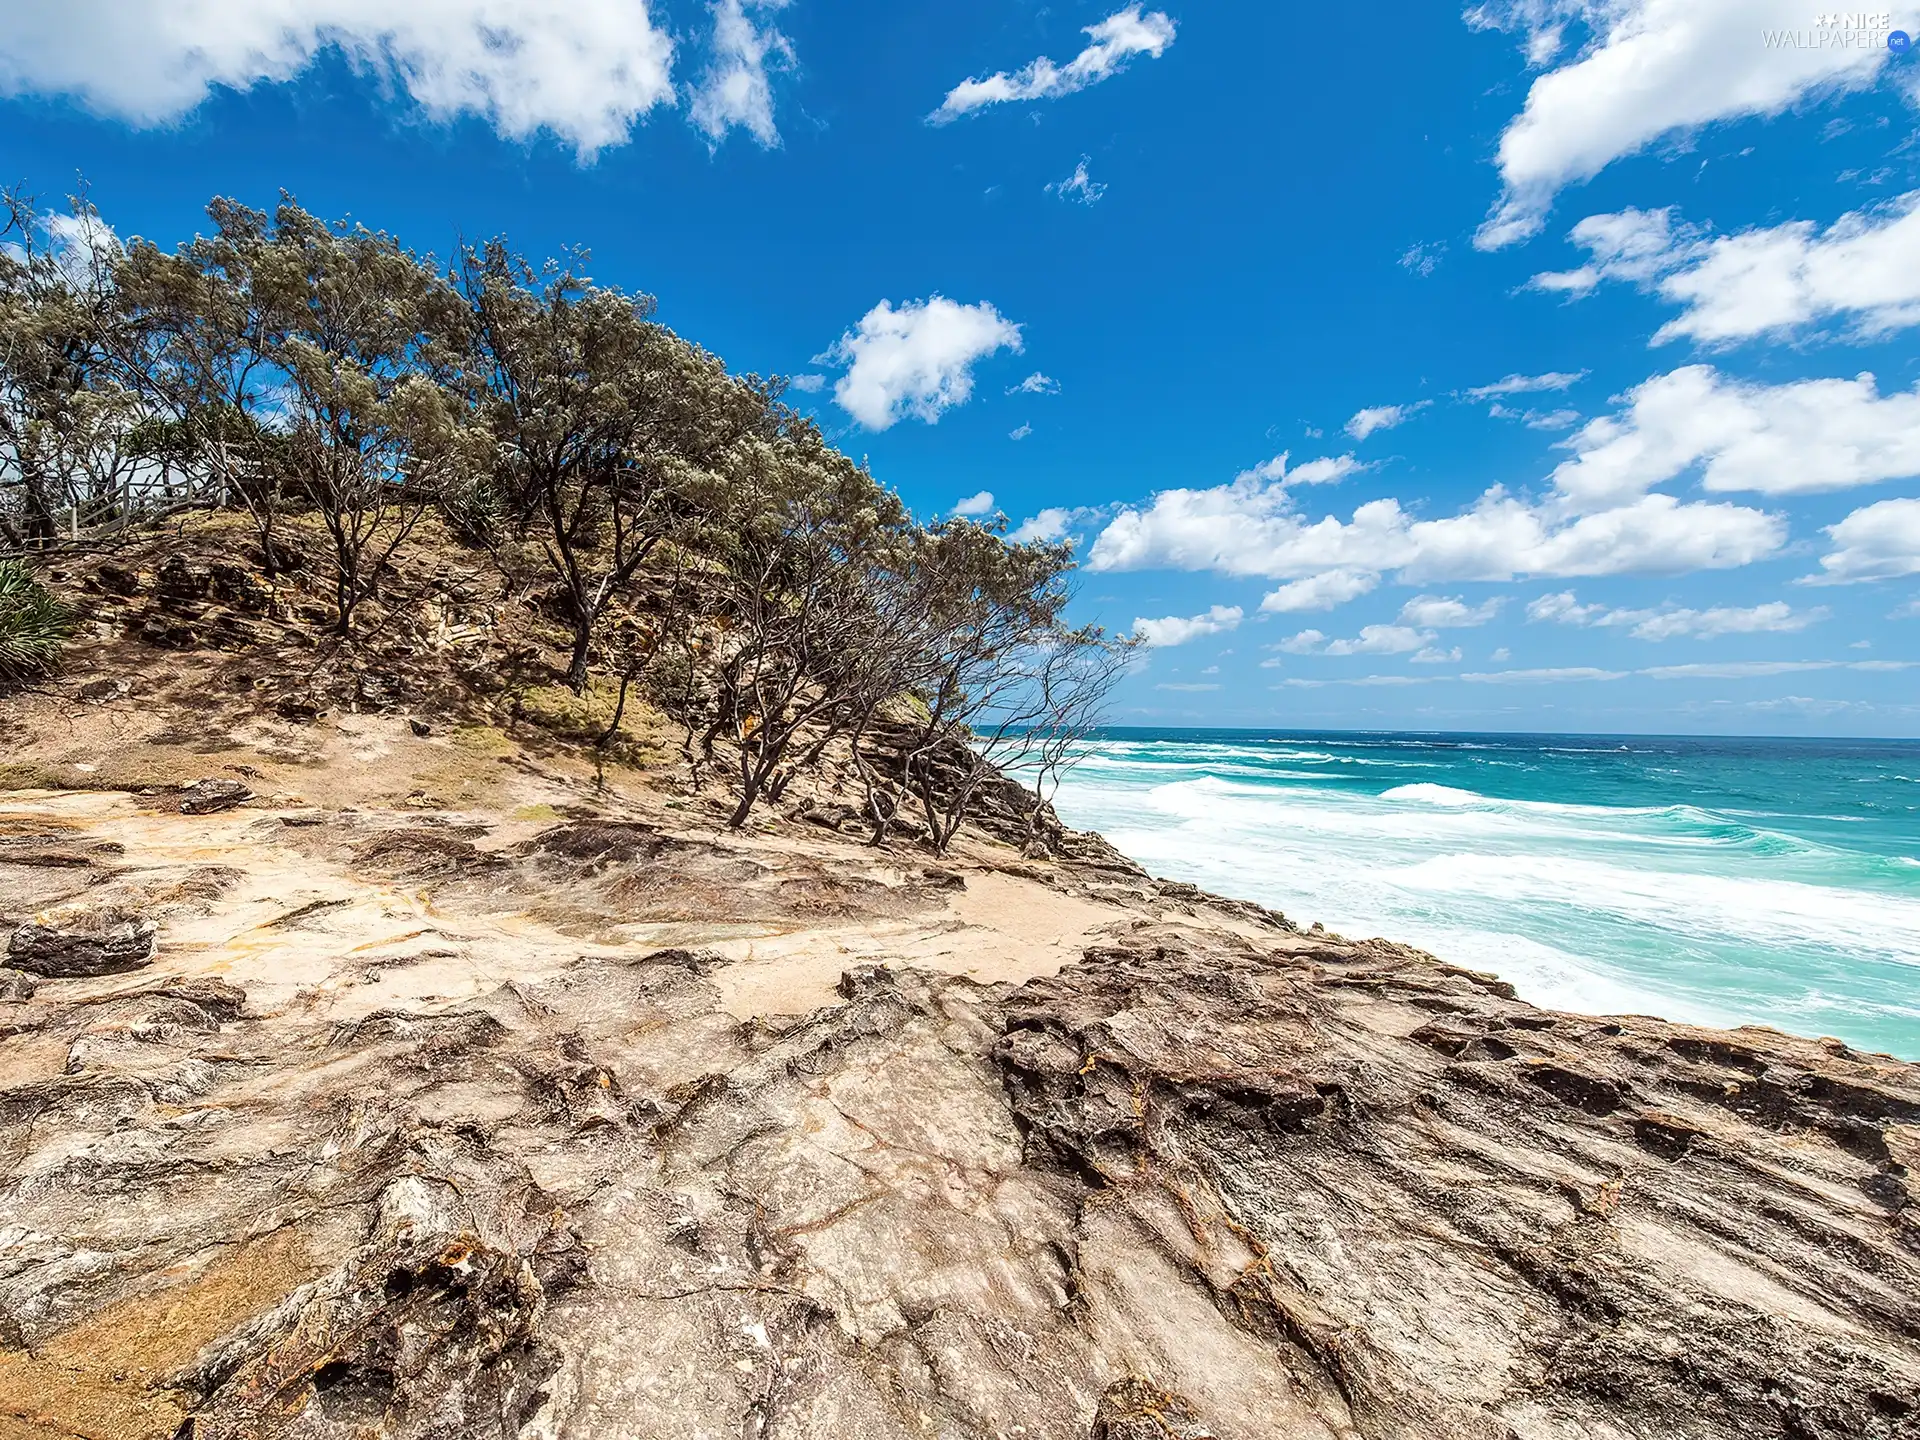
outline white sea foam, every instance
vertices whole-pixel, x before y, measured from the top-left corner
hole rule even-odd
[[[1102,746],[1066,785],[1059,803],[1068,822],[1096,828],[1154,872],[1271,904],[1303,923],[1319,920],[1340,933],[1389,936],[1505,977],[1542,1004],[1593,1012],[1647,1012],[1710,1023],[1768,1022],[1920,1054],[1920,1015],[1909,1015],[1920,953],[1920,859],[1858,852],[1792,832],[1806,817],[1779,810],[1715,810],[1691,803],[1618,805],[1499,797],[1468,786],[1413,779],[1375,791],[1334,765],[1305,770],[1314,746],[1270,747],[1251,765],[1244,745],[1147,744],[1130,753]],[[1424,764],[1491,779],[1488,757],[1435,759]],[[1567,758],[1546,765],[1602,764],[1563,746]],[[1609,783],[1620,799],[1639,799],[1630,786]]]

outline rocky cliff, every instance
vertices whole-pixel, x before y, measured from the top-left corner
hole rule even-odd
[[[195,726],[121,692],[15,708],[39,740],[0,809],[0,1434],[0,1438],[459,1437],[1221,1437],[1526,1437],[1888,1437],[1920,1435],[1920,1072],[1830,1041],[1541,1012],[1496,981],[1383,941],[1347,941],[1143,876],[1089,843],[1078,858],[1034,862],[976,835],[948,862],[868,848],[801,819],[722,836],[697,798],[613,785],[490,733],[346,714],[319,725]]]

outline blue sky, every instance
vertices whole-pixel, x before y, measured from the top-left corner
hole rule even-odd
[[[1920,393],[1920,59],[1889,33],[1920,33],[1916,7],[1842,14],[1780,0],[1502,0],[1470,7],[893,0],[409,0],[75,0],[0,14],[0,173],[56,198],[82,174],[110,225],[166,243],[190,237],[214,193],[266,206],[280,190],[436,251],[502,231],[536,254],[587,244],[599,278],[658,295],[664,320],[745,369],[796,376],[796,397],[927,519],[960,508],[1004,514],[1015,533],[1074,536],[1084,561],[1080,612],[1153,641],[1114,718],[1124,723],[1920,735]]]

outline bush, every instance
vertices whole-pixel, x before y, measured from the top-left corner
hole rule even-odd
[[[53,672],[58,666],[63,645],[70,631],[71,611],[35,579],[29,567],[18,560],[0,560],[0,684],[19,685]]]

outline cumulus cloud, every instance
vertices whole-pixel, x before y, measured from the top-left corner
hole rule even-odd
[[[951,515],[974,519],[994,512],[995,498],[991,491],[982,490],[957,502],[952,508]]]
[[[1706,609],[1671,607],[1632,609],[1579,603],[1573,591],[1537,597],[1527,608],[1528,620],[1607,628],[1627,628],[1634,637],[1655,642],[1673,638],[1708,639],[1730,634],[1796,633],[1828,617],[1830,612],[1823,607],[1798,612],[1784,602],[1770,602],[1749,607],[1714,607]]]
[[[826,376],[816,373],[804,373],[792,376],[789,382],[792,388],[801,392],[810,394],[820,392],[826,384]]]
[[[1920,575],[1920,499],[1903,498],[1882,501],[1854,511],[1826,530],[1833,548],[1820,559],[1822,574],[1809,579],[1814,583],[1845,583]]]
[[[1535,274],[1528,283],[1532,288],[1581,298],[1607,279],[1642,284],[1654,281],[1704,241],[1704,231],[1676,221],[1673,207],[1645,211],[1630,207],[1623,211],[1586,217],[1573,227],[1569,239],[1589,253],[1589,262],[1572,271]]]
[[[1104,194],[1108,188],[1106,184],[1092,180],[1088,170],[1090,156],[1082,155],[1073,172],[1062,181],[1048,183],[1045,187],[1045,192],[1055,194],[1063,200],[1075,201],[1087,205],[1095,204]]]
[[[1469,399],[1480,401],[1519,394],[1563,391],[1585,378],[1588,372],[1583,370],[1579,372],[1547,372],[1537,375],[1510,374],[1490,384],[1471,388],[1465,392]]]
[[[1004,102],[1050,99],[1076,92],[1116,75],[1133,56],[1144,54],[1157,59],[1175,41],[1176,24],[1163,12],[1155,11],[1142,15],[1140,4],[1132,4],[1083,30],[1090,38],[1088,45],[1063,67],[1042,56],[1013,73],[1002,71],[984,78],[970,78],[952,89],[928,121],[940,125],[987,106]]]
[[[1798,46],[1766,43],[1766,31],[1805,31],[1812,18],[1802,0],[1499,0],[1469,11],[1469,22],[1528,31],[1534,62],[1545,65],[1558,55],[1566,25],[1582,22],[1594,38],[1578,55],[1534,79],[1522,111],[1504,130],[1496,157],[1504,189],[1475,238],[1476,246],[1494,250],[1537,234],[1558,191],[1667,136],[1685,136],[1717,121],[1778,114],[1803,99],[1870,85],[1878,76],[1889,52],[1869,44]],[[1896,22],[1912,7],[1901,5]]]
[[[1049,507],[1026,519],[1008,537],[1013,543],[1056,542],[1066,537],[1074,519],[1073,511],[1065,507]]]
[[[1374,432],[1397,427],[1431,402],[1421,401],[1406,405],[1390,405],[1364,408],[1355,413],[1345,425],[1346,433],[1357,441],[1363,440]]]
[[[1627,394],[1625,410],[1590,422],[1563,444],[1576,453],[1553,471],[1553,483],[1571,504],[1587,509],[1614,505],[1698,466],[1704,489],[1780,495],[1835,490],[1920,474],[1920,389],[1879,397],[1873,375],[1864,373],[1852,379],[1813,379],[1772,386],[1730,380],[1709,366],[1694,365],[1652,378]]]
[[[1033,432],[1030,423],[1023,423],[1009,433],[1009,439],[1017,442],[1025,439]]]
[[[1575,271],[1534,276],[1535,287],[1584,294],[1606,279],[1632,282],[1685,309],[1655,332],[1654,344],[1686,337],[1704,345],[1723,345],[1760,336],[1780,337],[1822,322],[1839,322],[1852,336],[1871,339],[1920,322],[1920,191],[1912,191],[1885,205],[1848,213],[1823,231],[1810,221],[1797,220],[1708,239],[1701,231],[1675,225],[1668,210],[1587,217],[1573,228],[1572,239],[1592,252],[1589,262]]]
[[[1429,664],[1458,663],[1462,658],[1463,653],[1460,647],[1456,646],[1444,650],[1434,645],[1427,645],[1410,657],[1412,663]]]
[[[1049,395],[1059,393],[1060,386],[1058,381],[1037,370],[1015,385],[1006,388],[1006,395],[1023,394],[1038,394]]]
[[[795,58],[792,44],[773,24],[757,25],[747,10],[770,14],[784,8],[790,0],[720,0],[711,7],[714,17],[713,60],[694,93],[689,116],[716,146],[733,127],[745,128],[763,147],[777,147],[781,141],[773,117],[773,104],[769,70],[792,66]]]
[[[1403,582],[1506,580],[1521,575],[1568,576],[1676,572],[1741,566],[1776,552],[1787,537],[1784,520],[1766,512],[1725,503],[1683,502],[1665,494],[1651,494],[1609,509],[1569,519],[1494,487],[1458,516],[1418,520],[1391,497],[1361,504],[1345,522],[1332,514],[1313,522],[1298,514],[1286,487],[1238,480],[1222,487],[1162,491],[1141,507],[1122,507],[1093,542],[1086,564],[1094,571],[1170,568],[1292,580],[1340,569],[1375,573],[1393,568]]]
[[[1545,495],[1528,499],[1495,485],[1459,514],[1422,518],[1391,497],[1367,501],[1346,517],[1303,513],[1301,494],[1309,480],[1333,479],[1362,467],[1348,455],[1291,467],[1285,454],[1243,472],[1227,485],[1169,489],[1115,511],[1087,554],[1094,571],[1174,568],[1296,582],[1344,571],[1321,587],[1284,586],[1269,609],[1316,609],[1321,598],[1389,573],[1404,584],[1691,571],[1738,567],[1778,553],[1788,537],[1784,515],[1725,501],[1684,500],[1655,487],[1694,482],[1708,492],[1746,492],[1774,496],[1836,490],[1920,475],[1920,389],[1881,396],[1871,374],[1768,385],[1731,379],[1708,365],[1694,365],[1653,377],[1625,395],[1616,413],[1588,422],[1559,445],[1572,454],[1552,471]],[[1848,532],[1824,579],[1864,578],[1900,561],[1867,558]]]
[[[1493,597],[1476,606],[1469,605],[1461,598],[1422,594],[1409,600],[1403,605],[1398,618],[1402,624],[1431,629],[1477,627],[1493,619],[1505,603],[1504,597]]]
[[[1337,656],[1409,653],[1430,645],[1435,638],[1431,633],[1403,625],[1376,624],[1363,627],[1356,637],[1330,639],[1317,629],[1304,630],[1279,643],[1276,648],[1286,653]]]
[[[1206,613],[1190,617],[1141,618],[1135,620],[1133,632],[1148,647],[1161,648],[1179,645],[1194,639],[1230,631],[1236,628],[1245,616],[1239,606],[1214,605]]]
[[[1286,584],[1264,596],[1260,608],[1265,613],[1284,613],[1330,610],[1372,591],[1379,584],[1379,575],[1365,570],[1336,569]]]
[[[508,138],[525,139],[545,130],[571,145],[584,157],[625,140],[634,124],[653,107],[673,101],[673,42],[642,0],[373,0],[66,0],[60,3],[0,6],[0,94],[68,95],[95,112],[140,125],[162,125],[193,111],[217,85],[237,89],[291,80],[329,48],[408,97],[433,119],[476,114]]]
[[[933,424],[945,410],[966,402],[972,394],[972,365],[1003,349],[1022,350],[1021,327],[1002,316],[989,302],[964,305],[938,295],[897,307],[883,299],[815,363],[844,364],[847,368],[833,389],[837,401],[858,423],[871,430],[886,430],[905,414]]]

